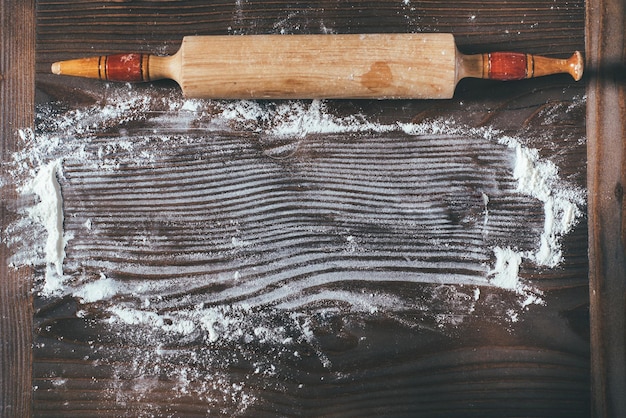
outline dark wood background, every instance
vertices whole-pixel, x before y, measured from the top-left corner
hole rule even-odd
[[[624,89],[626,85],[626,48],[624,26],[626,15],[626,3],[618,1],[588,6],[586,40],[590,78],[588,89],[587,128],[588,142],[589,236],[592,374],[592,412],[594,416],[623,416],[626,412],[626,344],[624,331],[626,327],[626,243],[626,205],[623,194],[623,186],[626,180],[626,127],[625,109],[626,97]]]
[[[18,151],[17,140],[18,136],[17,129],[32,127],[34,122],[35,102],[35,7],[33,1],[17,2],[2,1],[0,5],[0,43],[2,52],[0,58],[0,155],[3,166],[3,185],[0,189],[0,229],[2,233],[2,243],[0,243],[0,275],[0,415],[5,416],[28,416],[32,408],[32,327],[33,315],[32,284],[29,268],[14,269],[9,267],[8,262],[10,252],[7,247],[4,234],[5,229],[16,217],[15,210],[18,194],[14,187],[7,184],[4,177],[4,162],[10,160],[12,153]]]
[[[243,413],[249,416],[588,416],[591,409],[587,222],[584,218],[564,240],[565,262],[557,269],[540,269],[524,263],[522,275],[544,292],[545,306],[533,306],[514,323],[506,322],[504,312],[482,305],[472,312],[462,311],[463,321],[457,326],[439,327],[432,314],[454,314],[453,305],[432,296],[437,287],[429,284],[370,283],[362,286],[366,292],[388,292],[415,300],[436,301],[427,311],[409,310],[394,317],[346,313],[331,319],[319,318],[309,326],[316,343],[302,341],[297,347],[304,355],[298,360],[270,353],[272,345],[259,344],[243,347],[230,341],[217,348],[229,362],[189,361],[203,346],[167,340],[171,363],[193,364],[201,378],[244,383],[256,399]],[[466,1],[468,2],[414,1],[229,2],[163,1],[37,2],[36,21],[34,4],[2,2],[3,40],[19,58],[2,50],[3,162],[16,150],[15,128],[28,126],[33,117],[35,89],[29,90],[27,67],[36,69],[37,106],[60,112],[105,104],[117,88],[90,81],[61,79],[47,74],[51,62],[72,57],[124,51],[175,52],[182,35],[281,33],[320,33],[330,29],[342,33],[453,31],[463,53],[510,49],[560,57],[585,48],[585,5],[583,1]],[[213,387],[214,397],[201,397],[201,379],[193,380],[187,397],[176,391],[175,369],[151,370],[144,341],[106,327],[104,306],[84,306],[73,298],[31,300],[29,271],[11,269],[2,264],[2,306],[2,414],[12,416],[171,416],[231,415],[239,411],[241,393]],[[585,94],[585,83],[574,84],[564,75],[509,84],[463,81],[452,101],[338,101],[325,103],[333,114],[348,115],[357,112],[381,123],[426,121],[450,116],[474,127],[491,126],[511,135],[525,134],[531,144],[556,163],[562,176],[583,188],[586,184],[586,144],[570,140],[586,135],[583,111],[549,122],[538,116],[546,108],[566,106]],[[273,144],[239,126],[220,133],[218,142],[201,142],[176,154],[178,167],[186,168],[185,182],[198,191],[224,178],[191,179],[198,154],[217,155],[217,145],[229,147],[219,164],[230,164],[235,158],[252,162],[250,167],[269,170],[267,179],[293,199],[288,192],[313,186],[301,167],[325,161],[323,152],[345,152],[352,146],[371,147],[365,155],[370,161],[389,153],[388,148],[372,146],[381,135],[310,137],[295,159],[280,160],[280,169],[270,170],[262,164]],[[176,237],[187,231],[182,225],[157,223],[151,215],[132,226],[124,217],[146,214],[141,205],[132,205],[133,188],[118,186],[151,172],[131,167],[115,180],[70,163],[66,168],[65,216],[88,211],[94,219],[109,217],[108,242],[121,242],[146,231]],[[132,262],[158,266],[177,265],[177,254],[195,245],[181,239],[179,248],[163,248],[141,254],[119,253],[100,257],[116,266],[106,274],[130,284],[143,280],[124,271],[123,264]],[[156,127],[160,133],[203,137],[194,126],[185,130],[159,120],[137,117],[124,125],[124,135],[138,138]],[[369,236],[389,251],[409,245],[409,238],[366,224],[346,227]],[[89,270],[92,239],[78,237],[68,249],[68,270],[84,264],[87,274],[97,277],[97,269]],[[204,220],[211,223],[244,221],[236,202],[227,202]],[[598,414],[619,412],[619,370],[616,378],[603,387],[613,388],[613,408],[599,400]],[[176,86],[162,83],[151,89],[138,87],[133,91],[153,98],[170,97]],[[120,138],[118,126],[93,133],[101,144]],[[29,25],[15,27],[16,21],[36,23],[36,56],[28,41]],[[481,286],[481,296],[505,300],[508,292]],[[3,227],[15,217],[12,204],[1,204]],[[254,374],[255,361],[276,367],[274,373]],[[7,64],[7,56],[26,65],[22,74]],[[78,230],[81,217],[66,219],[66,228]],[[174,210],[166,201],[154,201],[156,211]],[[337,220],[320,218],[315,223],[337,228]],[[390,140],[411,147],[410,138],[398,135]],[[208,298],[221,290],[219,283],[203,293]],[[263,261],[263,250],[242,255]],[[5,186],[2,197],[19,199]],[[259,317],[271,321],[272,313],[258,312]],[[402,262],[386,260],[402,272]],[[5,85],[20,85],[20,91],[9,91]],[[215,228],[226,237],[233,230]],[[11,106],[17,96],[22,107]],[[12,251],[2,246],[3,256]]]

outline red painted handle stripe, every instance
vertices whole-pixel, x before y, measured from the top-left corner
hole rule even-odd
[[[98,70],[100,79],[112,81],[131,82],[139,82],[148,81],[144,75],[148,72],[143,68],[146,62],[143,54],[130,53],[126,54],[117,54],[99,57]]]
[[[532,77],[533,67],[533,63],[532,56],[523,53],[507,52],[494,52],[488,54],[488,79],[507,81],[514,80],[519,80]]]

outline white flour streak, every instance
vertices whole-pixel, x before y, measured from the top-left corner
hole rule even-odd
[[[45,283],[42,289],[42,293],[47,296],[58,295],[63,292],[63,261],[65,257],[65,250],[66,240],[63,233],[63,204],[61,192],[57,177],[61,175],[61,160],[53,160],[40,167],[34,178],[22,188],[22,194],[33,194],[37,196],[39,201],[27,211],[30,218],[44,227],[47,235],[43,249],[45,255],[44,259],[46,263]]]

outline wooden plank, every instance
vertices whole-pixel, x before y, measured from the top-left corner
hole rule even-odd
[[[501,241],[533,249],[544,224],[544,206],[516,194],[510,163],[515,153],[486,134],[516,137],[558,166],[560,177],[582,188],[585,183],[584,87],[563,77],[510,84],[463,82],[453,101],[255,102],[185,102],[172,84],[130,87],[46,76],[51,61],[94,53],[141,50],[169,53],[176,50],[182,34],[241,33],[403,32],[445,29],[457,33],[466,52],[505,48],[563,57],[583,47],[584,3],[567,1],[369,2],[131,2],[40,1],[38,43],[39,132],[41,140],[61,138],[45,158],[63,158],[62,188],[68,243],[64,270],[71,290],[54,299],[37,295],[34,375],[36,416],[296,416],[503,416],[584,417],[589,409],[587,230],[585,218],[563,239],[564,262],[554,269],[523,262],[521,276],[543,293],[545,304],[520,308],[524,296],[488,285],[487,271],[494,261],[491,247]],[[87,294],[90,283],[117,285],[117,294]],[[418,126],[424,133],[392,128]],[[489,196],[487,221],[483,192]]]
[[[6,245],[5,228],[14,217],[15,203],[17,199],[17,193],[10,185],[10,179],[6,178],[3,167],[3,173],[0,179],[0,230],[2,234],[0,245],[0,416],[6,417],[21,416],[29,416],[32,409],[32,380],[31,376],[32,354],[32,285],[30,269],[24,268],[17,270],[9,267],[9,258],[12,252]],[[35,2],[30,0],[23,1],[3,0],[0,5],[0,160],[4,166],[10,157],[10,153],[17,150],[18,129],[32,130],[34,121],[35,71]]]
[[[624,187],[626,180],[626,103],[625,73],[626,45],[624,31],[626,4],[619,0],[599,0],[589,3],[587,15],[587,41],[588,61],[592,70],[588,91],[587,125],[588,139],[589,240],[590,276],[593,415],[598,417],[626,416],[626,343],[625,338],[626,318],[626,203],[624,199]]]

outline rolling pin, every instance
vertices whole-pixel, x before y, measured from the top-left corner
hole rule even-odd
[[[146,82],[161,79],[173,79],[179,84],[185,97],[193,98],[234,99],[313,99],[336,98],[419,99],[447,99],[453,97],[458,80],[468,77],[497,80],[517,80],[559,73],[568,73],[577,81],[583,76],[583,58],[578,50],[568,59],[557,59],[515,52],[500,52],[466,55],[459,52],[452,34],[433,33],[425,34],[299,35],[185,36],[176,55],[160,56],[138,53],[127,53],[55,62],[50,69],[55,74],[87,77],[103,80],[129,82]]]

